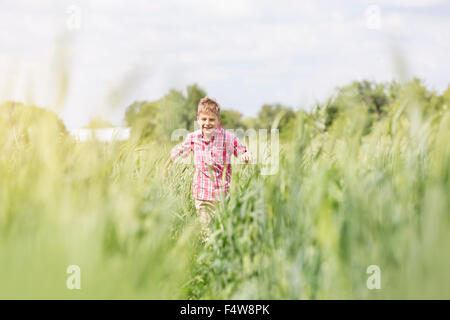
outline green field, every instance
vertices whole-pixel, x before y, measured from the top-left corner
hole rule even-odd
[[[3,104],[0,123],[0,298],[121,299],[321,299],[450,298],[450,89],[442,95],[427,91],[415,81],[390,88],[383,103],[378,103],[377,95],[341,91],[340,95],[318,106],[308,113],[299,110],[281,131],[279,171],[273,175],[261,175],[261,164],[236,166],[233,172],[231,198],[221,207],[212,227],[213,239],[206,245],[201,245],[191,192],[193,166],[175,165],[164,183],[161,176],[164,163],[173,144],[156,139],[158,128],[144,140],[139,134],[146,126],[139,126],[128,141],[108,143],[96,141],[79,143],[65,133],[51,116],[32,117],[25,108],[21,114]],[[81,271],[81,290],[69,290],[66,285],[68,265],[78,265]],[[381,289],[369,290],[366,285],[369,265],[378,265],[381,271]],[[171,109],[170,101],[165,101],[166,111]]]

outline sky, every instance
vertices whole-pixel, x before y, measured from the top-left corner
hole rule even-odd
[[[339,1],[323,0],[281,0],[277,1],[257,0],[130,0],[126,1],[108,0],[76,1],[58,0],[0,0],[0,101],[13,100],[31,103],[53,110],[59,114],[69,129],[80,128],[99,115],[118,126],[122,125],[126,107],[135,101],[159,99],[172,88],[183,90],[190,84],[196,83],[220,103],[222,108],[238,110],[246,116],[255,116],[264,103],[281,103],[296,109],[308,109],[330,96],[336,88],[357,80],[389,81],[407,79],[414,76],[423,79],[428,88],[441,92],[446,89],[450,81],[450,0],[384,0],[376,1],[354,0]]]

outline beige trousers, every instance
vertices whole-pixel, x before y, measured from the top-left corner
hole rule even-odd
[[[202,232],[202,237],[205,239],[209,237],[210,233],[210,224],[212,219],[216,212],[216,205],[214,201],[201,200],[195,199],[195,206],[197,211],[197,215],[201,226]]]

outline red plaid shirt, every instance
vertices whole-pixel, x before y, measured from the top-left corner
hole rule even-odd
[[[210,141],[206,141],[203,136],[201,129],[188,134],[186,138],[182,143],[171,150],[171,158],[174,160],[182,154],[187,157],[193,150],[195,170],[193,182],[192,194],[196,199],[214,201],[218,200],[229,191],[231,179],[231,155],[238,156],[247,152],[247,148],[241,144],[236,136],[225,130],[219,125],[212,135]],[[226,175],[224,180],[224,170]]]

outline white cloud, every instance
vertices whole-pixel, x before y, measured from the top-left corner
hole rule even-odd
[[[445,3],[441,1],[379,1],[371,2],[349,1],[344,5],[331,1],[301,1],[289,0],[278,2],[263,0],[204,1],[200,0],[149,1],[139,0],[126,2],[115,0],[72,1],[60,2],[46,0],[39,5],[22,0],[7,3],[7,10],[0,11],[0,39],[2,43],[1,56],[14,60],[17,65],[32,63],[46,70],[50,69],[49,52],[51,45],[67,18],[66,8],[70,5],[79,5],[82,13],[82,28],[71,33],[74,56],[67,107],[62,114],[69,127],[76,128],[86,124],[90,117],[100,114],[119,124],[127,103],[140,99],[157,99],[172,87],[183,89],[186,85],[196,82],[221,101],[223,106],[237,108],[246,114],[254,114],[263,102],[280,102],[296,106],[324,98],[337,86],[356,79],[369,78],[380,80],[388,80],[396,75],[390,64],[391,57],[389,49],[392,42],[404,48],[414,72],[427,78],[430,84],[444,87],[450,64],[446,59],[449,49],[449,17],[424,15],[420,8]],[[371,30],[366,27],[365,10],[372,3],[381,7],[381,30]],[[110,109],[107,99],[113,89],[128,84],[120,109]],[[7,64],[0,62],[0,84],[5,82]],[[130,78],[130,71],[137,65],[143,67],[138,76]],[[15,95],[26,96],[24,83]],[[39,87],[38,92],[52,92]],[[46,83],[38,80],[39,85],[45,87]],[[26,77],[27,72],[22,71],[20,77]],[[48,103],[42,99],[44,106]]]
[[[448,0],[374,0],[376,1],[369,0],[364,1],[370,4],[374,4],[388,6],[402,7],[421,8],[434,6],[448,4]]]

